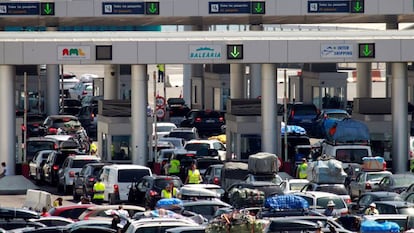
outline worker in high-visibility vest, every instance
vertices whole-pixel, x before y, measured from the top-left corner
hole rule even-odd
[[[104,199],[105,184],[104,184],[100,178],[98,178],[98,181],[94,184],[93,189],[93,196],[92,201],[96,204],[102,204]]]
[[[178,193],[177,187],[176,189],[173,182],[170,182],[161,192],[161,198],[176,198]]]
[[[306,158],[302,158],[302,162],[298,167],[298,178],[301,179],[306,179],[307,177],[307,173],[306,171],[308,166]]]
[[[171,159],[169,163],[168,170],[168,174],[171,175],[179,176],[180,170],[180,165],[181,167],[180,161],[176,158],[177,157],[173,155],[173,157],[171,157]]]
[[[160,82],[164,82],[165,72],[165,64],[159,64],[157,65],[158,71],[158,83]]]
[[[199,170],[197,169],[195,164],[194,163],[191,165],[191,169],[188,172],[188,174],[185,183],[188,184],[198,184],[202,183],[202,178]]]

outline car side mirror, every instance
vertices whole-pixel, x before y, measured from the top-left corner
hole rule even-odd
[[[76,171],[75,176],[77,176],[81,177],[80,173],[78,171],[77,173]]]

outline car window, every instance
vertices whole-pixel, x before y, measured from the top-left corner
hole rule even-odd
[[[169,137],[173,137],[182,138],[187,141],[194,139],[196,139],[196,137],[194,133],[192,132],[183,132],[173,131],[169,133]]]
[[[370,156],[367,149],[352,149],[346,148],[348,149],[337,149],[336,152],[336,159],[342,162],[347,163],[357,163],[362,164],[362,158]]]
[[[299,106],[295,106],[295,115],[315,115],[317,114],[316,107],[311,105],[301,105]]]
[[[147,175],[150,175],[149,171],[146,169],[122,169],[118,171],[118,182],[130,182],[139,180],[143,177]]]
[[[414,203],[414,193],[412,193],[408,195],[405,200],[408,202]]]
[[[371,174],[367,174],[367,180],[380,179],[389,174],[383,173],[369,173]]]
[[[337,197],[322,197],[317,199],[317,206],[322,206],[320,207],[326,208],[327,204],[329,201],[333,201],[335,204],[335,209],[339,209],[346,208],[345,204],[342,199],[343,198]]]
[[[169,183],[173,182],[175,187],[179,188],[180,186],[181,188],[181,181],[177,179],[156,179],[154,185],[156,187],[161,188],[159,189],[164,189]]]
[[[366,206],[373,202],[374,201],[372,196],[370,195],[366,195],[362,196],[358,202],[359,205],[362,206]]]
[[[395,207],[391,205],[381,204],[383,203],[378,203],[375,205],[377,205],[376,207],[379,212],[379,213],[384,214],[397,214]]]
[[[327,192],[339,195],[348,195],[348,192],[345,186],[339,185],[320,185],[322,186],[318,186],[315,191],[320,191]]]
[[[214,168],[214,174],[215,176],[219,176],[220,178],[221,174],[221,168]]]
[[[398,214],[408,215],[410,216],[414,216],[414,207],[403,207],[398,209]]]
[[[205,149],[209,149],[210,147],[211,146],[207,143],[188,143],[185,147],[186,150],[191,151],[197,151]]]
[[[72,167],[73,168],[81,168],[85,165],[89,163],[100,162],[97,160],[73,160]]]

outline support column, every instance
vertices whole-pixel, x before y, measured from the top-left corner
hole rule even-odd
[[[59,99],[60,94],[59,75],[59,65],[46,65],[46,69],[47,89],[47,111],[46,111],[48,115],[57,115],[59,112]]]
[[[119,65],[105,65],[104,68],[104,99],[107,100],[112,100],[119,99],[118,88],[119,90]]]
[[[132,65],[131,68],[131,126],[132,130],[131,137],[132,159],[132,163],[146,166],[148,159],[148,147],[147,149],[148,142],[147,121],[146,108],[148,100],[147,85],[147,65]]]
[[[245,98],[245,94],[244,75],[244,65],[242,64],[230,64],[230,97],[233,99],[241,98]]]
[[[357,63],[357,85],[356,83],[357,90],[356,95],[358,98],[361,97],[372,97],[372,90],[371,85],[372,87],[371,68],[371,63]]]
[[[196,102],[198,103],[194,103],[196,108],[199,108],[204,109],[205,107],[205,89],[204,70],[204,65],[202,64],[192,64],[191,67],[191,78],[194,79],[200,79],[200,85],[201,85],[199,90],[201,94],[200,93],[201,98]],[[196,31],[203,31],[208,30],[208,26],[198,25],[192,25],[191,29],[189,30]],[[189,102],[192,103],[192,102],[193,101]]]
[[[262,77],[261,68],[261,64],[250,64],[250,82],[249,91],[250,95],[249,98],[256,98],[260,96],[261,96],[261,75]],[[261,25],[250,25],[250,31],[263,31],[263,26]]]
[[[276,149],[277,141],[276,142],[277,137],[278,128],[277,121],[277,105],[276,76],[276,66],[273,64],[262,64],[262,93],[261,104],[262,126],[262,151],[277,154],[277,147]]]
[[[392,143],[392,153],[393,169],[393,173],[403,173],[408,171],[408,137],[409,133],[407,101],[408,99],[408,92],[407,88],[408,84],[407,75],[407,63],[391,63],[392,71],[392,100],[391,104],[392,108],[392,124],[393,128]]]
[[[2,112],[0,115],[0,125],[3,127],[0,131],[0,162],[5,162],[7,166],[8,171],[11,175],[15,175],[16,155],[16,128],[15,105],[14,97],[15,85],[15,67],[10,65],[0,65],[0,108]]]
[[[391,83],[392,75],[392,71],[391,67],[392,67],[391,63],[386,63],[386,74],[385,83],[386,87],[385,94],[386,92],[385,97],[391,97],[391,89],[392,81]],[[392,15],[388,15],[390,16],[385,16],[386,18],[386,30],[398,30],[399,28],[399,24],[397,20],[397,17]]]
[[[184,64],[183,67],[183,81],[182,92],[182,96],[186,104],[191,108],[191,90],[192,86],[191,77],[191,64]]]

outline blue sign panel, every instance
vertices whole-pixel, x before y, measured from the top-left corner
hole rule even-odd
[[[145,7],[144,2],[103,2],[102,5],[102,14],[105,15],[118,14],[116,15],[123,14],[145,14]]]
[[[0,15],[39,15],[40,11],[40,3],[38,2],[12,2],[14,3],[6,2],[2,3],[4,2],[0,3]]]
[[[209,2],[209,14],[250,14],[251,12],[251,2]]]
[[[349,0],[347,1],[308,1],[308,13],[350,13],[350,2]]]

